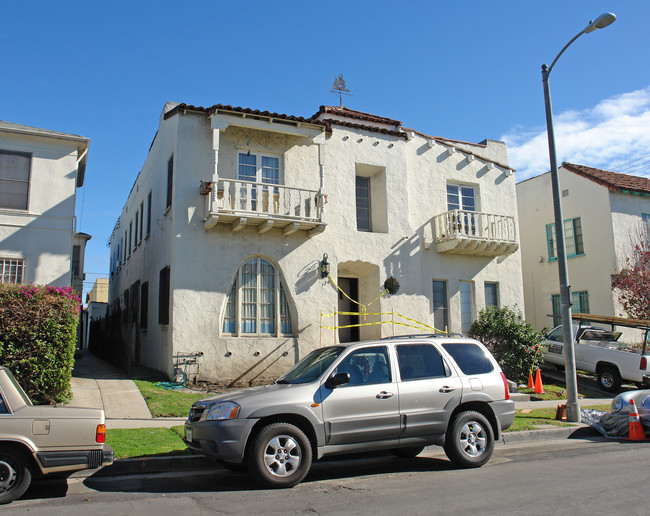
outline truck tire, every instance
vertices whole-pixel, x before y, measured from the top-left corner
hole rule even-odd
[[[447,456],[455,465],[465,468],[480,467],[490,459],[494,448],[494,437],[493,430],[487,418],[477,411],[465,411],[456,415],[450,423],[445,439],[444,449]]]
[[[24,453],[14,447],[5,445],[0,445],[0,504],[6,504],[12,502],[24,494],[31,482],[31,472],[27,464]]]
[[[272,423],[260,429],[254,437],[251,443],[248,464],[252,474],[259,483],[267,487],[276,488],[285,488],[292,487],[301,482],[310,470],[312,459],[312,450],[310,441],[304,433],[297,426],[286,423]]]
[[[617,368],[613,366],[605,366],[600,368],[598,372],[598,382],[600,387],[604,390],[609,393],[616,393],[620,390],[621,384],[621,378]]]

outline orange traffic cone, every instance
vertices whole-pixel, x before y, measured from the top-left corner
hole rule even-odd
[[[534,391],[532,391],[536,394],[543,394],[544,392],[541,376],[541,373],[539,368],[537,368],[534,386]]]
[[[634,400],[630,400],[629,430],[629,435],[628,440],[637,441],[642,441],[646,440],[645,434],[640,418],[638,410],[635,404]]]
[[[532,368],[529,374],[528,384],[527,388],[532,389],[534,389],[534,384],[532,372]]]

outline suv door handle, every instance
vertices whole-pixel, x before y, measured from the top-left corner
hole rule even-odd
[[[390,398],[394,396],[394,394],[390,392],[383,391],[379,393],[376,396],[377,399],[385,399]]]
[[[454,391],[455,389],[454,387],[444,386],[439,389],[439,392],[444,393],[448,393]]]

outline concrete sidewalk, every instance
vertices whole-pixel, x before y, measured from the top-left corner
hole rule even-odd
[[[124,372],[100,359],[88,351],[82,351],[77,354],[73,371],[71,384],[73,396],[69,406],[101,408],[105,411],[107,429],[121,428],[169,427],[183,424],[186,418],[153,418],[142,395],[132,379],[128,378]]]

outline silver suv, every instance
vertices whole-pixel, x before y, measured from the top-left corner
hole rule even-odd
[[[194,402],[185,425],[185,441],[190,448],[222,462],[230,469],[248,468],[259,482],[268,487],[291,487],[302,481],[309,471],[312,461],[331,455],[380,450],[389,450],[399,457],[415,457],[429,444],[441,445],[452,462],[461,467],[480,467],[492,456],[495,438],[514,421],[514,403],[510,400],[506,379],[496,361],[480,342],[463,336],[442,335],[412,335],[373,341],[351,343],[316,349],[271,385],[233,391]]]

